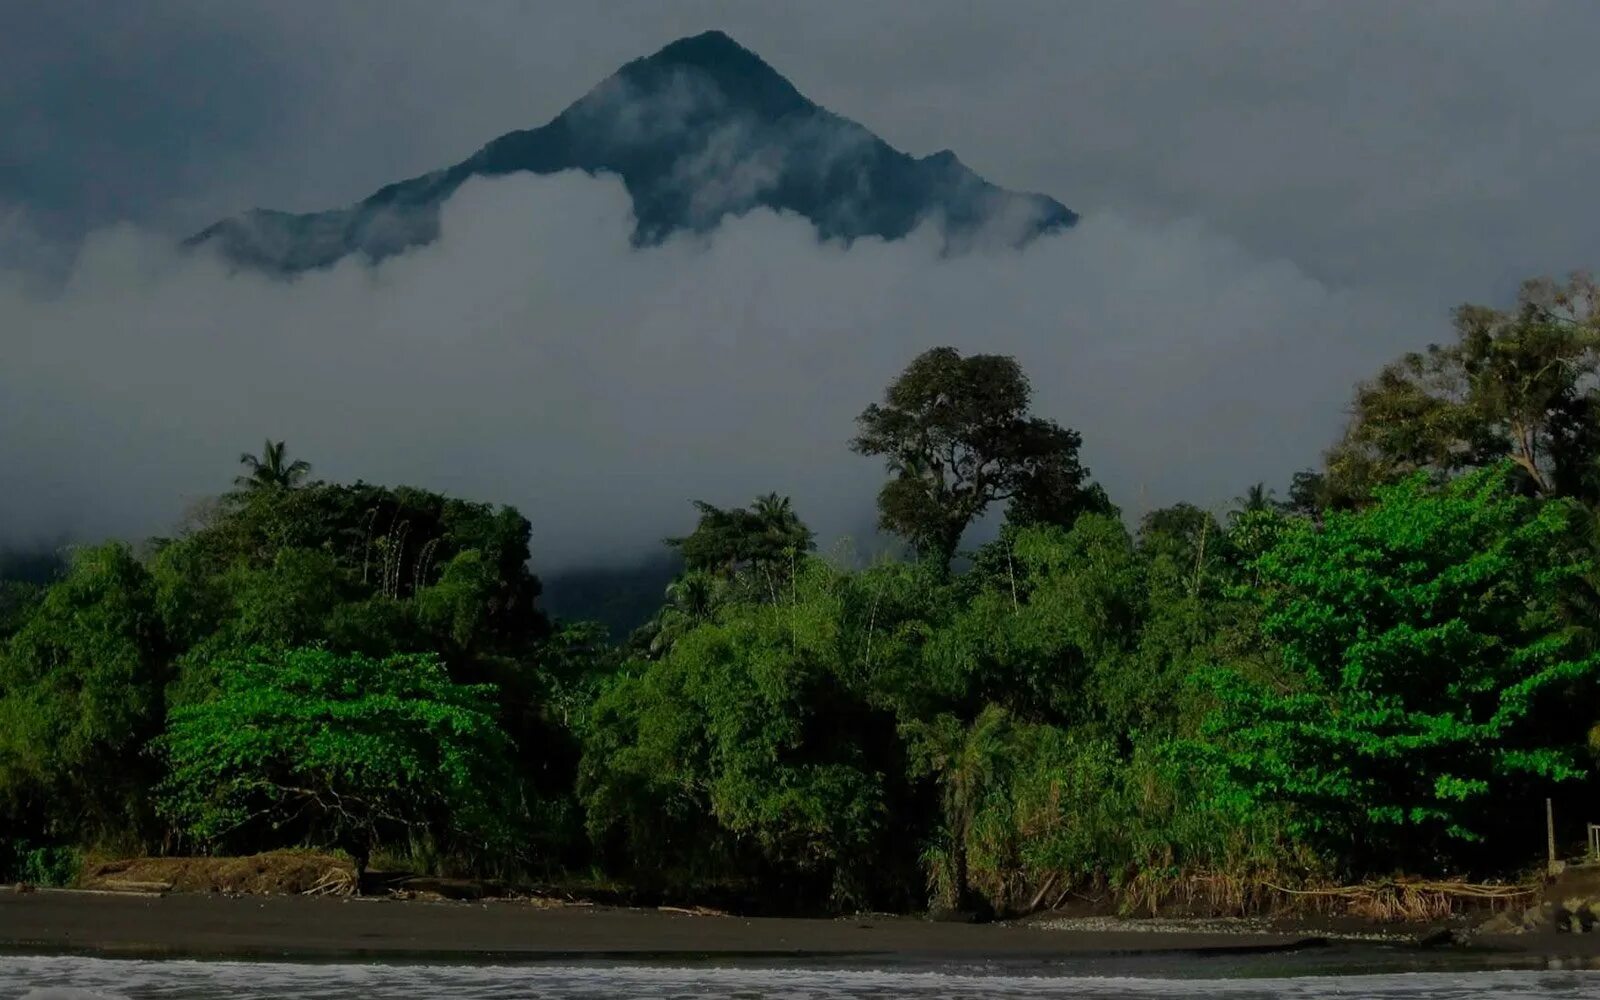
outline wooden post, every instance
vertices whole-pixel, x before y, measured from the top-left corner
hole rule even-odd
[[[1553,808],[1552,801],[1548,796],[1546,800],[1547,828],[1547,846],[1549,870],[1552,874],[1556,872],[1556,844],[1553,817]]]

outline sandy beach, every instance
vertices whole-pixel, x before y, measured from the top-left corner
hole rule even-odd
[[[1034,960],[1100,955],[1257,954],[1317,948],[1327,943],[1327,934],[1312,927],[1269,930],[1055,930],[1020,924],[966,925],[875,915],[826,920],[693,915],[606,907],[539,907],[523,902],[425,902],[382,899],[198,894],[151,896],[41,891],[0,895],[0,948],[6,951],[148,957],[445,959],[464,961],[675,957],[781,958],[871,956],[903,961]],[[1471,949],[1589,957],[1600,955],[1600,935],[1526,934],[1470,940]],[[1405,947],[1457,948],[1420,928],[1396,931],[1390,944]]]
[[[0,949],[173,957],[319,957],[574,958],[590,959],[679,955],[730,956],[886,955],[914,958],[1038,957],[1073,954],[1128,954],[1181,951],[1271,951],[1316,946],[1318,936],[1287,933],[1152,933],[1132,931],[1062,932],[1017,925],[965,925],[877,915],[827,920],[694,915],[603,907],[542,908],[513,901],[429,902],[376,899],[178,894],[163,896],[108,895],[63,891],[0,895]]]

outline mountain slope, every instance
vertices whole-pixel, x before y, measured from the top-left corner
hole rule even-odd
[[[1018,243],[1074,223],[1076,215],[1047,196],[1010,192],[986,182],[947,151],[918,159],[896,150],[861,126],[811,102],[765,62],[721,32],[712,31],[672,43],[655,54],[628,64],[542,127],[505,134],[455,166],[387,186],[351,208],[299,215],[259,209],[218,223],[187,241],[188,245],[212,245],[235,264],[289,273],[325,266],[355,252],[375,261],[437,238],[440,206],[465,180],[525,171],[544,174],[573,169],[620,175],[633,200],[636,245],[655,244],[677,230],[709,231],[725,216],[763,207],[796,213],[813,222],[822,238],[903,237],[925,219],[938,218],[951,246],[986,238]]]

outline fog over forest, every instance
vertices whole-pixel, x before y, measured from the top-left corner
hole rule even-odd
[[[19,168],[0,177],[0,460],[13,487],[0,492],[0,543],[16,546],[170,530],[192,501],[227,487],[235,455],[267,436],[285,439],[324,476],[414,483],[519,506],[535,521],[535,561],[543,568],[628,558],[689,523],[691,497],[732,504],[769,489],[789,493],[826,538],[869,535],[875,466],[846,452],[853,417],[913,354],[937,343],[1016,354],[1032,377],[1040,411],[1084,433],[1086,462],[1131,515],[1183,496],[1218,508],[1258,479],[1280,487],[1338,434],[1353,382],[1399,351],[1449,337],[1448,309],[1463,300],[1508,301],[1521,278],[1582,266],[1600,247],[1569,215],[1586,193],[1595,136],[1580,6],[1424,4],[1384,12],[1386,32],[1374,37],[1359,3],[1284,12],[1016,4],[972,24],[958,4],[926,4],[926,18],[887,32],[884,9],[837,4],[813,15],[738,4],[635,5],[627,19],[485,1],[463,17],[428,5],[347,4],[307,19],[289,5],[231,9],[171,0],[137,18],[78,4],[0,12],[0,59],[30,82],[0,149]],[[702,238],[631,249],[628,199],[613,179],[565,176],[473,182],[446,205],[443,241],[370,270],[352,261],[292,283],[274,282],[173,252],[182,236],[253,205],[304,211],[347,204],[387,182],[450,164],[498,133],[543,122],[626,60],[710,25],[726,28],[809,96],[918,156],[947,147],[995,184],[1051,194],[1084,216],[1077,228],[1018,252],[988,249],[942,259],[930,231],[891,245],[819,246],[806,222],[755,211]],[[711,168],[684,181],[715,203],[738,178]]]
[[[441,241],[370,268],[356,260],[288,282],[228,270],[207,255],[180,255],[158,235],[120,227],[92,235],[64,287],[40,289],[13,274],[0,297],[16,360],[0,371],[0,462],[29,488],[4,492],[0,517],[8,542],[168,531],[190,503],[229,485],[235,455],[270,434],[331,478],[416,484],[519,506],[535,523],[535,562],[546,569],[638,556],[691,519],[690,498],[731,504],[772,489],[788,493],[825,536],[869,539],[877,465],[847,452],[855,416],[912,355],[934,344],[1016,355],[1033,379],[1037,410],[1083,432],[1087,463],[1129,512],[1191,496],[1222,503],[1259,478],[1280,484],[1333,436],[1352,381],[1384,356],[1345,337],[1349,330],[1408,332],[1403,313],[1387,302],[1323,286],[1286,261],[1261,260],[1199,224],[1145,225],[1107,211],[1021,250],[990,249],[943,257],[932,226],[904,241],[819,244],[806,221],[761,211],[727,222],[709,238],[678,237],[658,248],[631,249],[629,200],[618,182],[576,174],[473,182],[446,205]],[[1261,379],[1263,370],[1293,372],[1294,378]]]

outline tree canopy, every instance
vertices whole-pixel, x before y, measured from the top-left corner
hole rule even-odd
[[[1373,857],[1399,857],[1412,850],[1444,852],[1443,839],[1479,840],[1511,801],[1530,800],[1559,782],[1581,780],[1593,771],[1582,750],[1600,697],[1600,653],[1574,639],[1556,614],[1562,591],[1584,570],[1586,554],[1574,546],[1569,506],[1535,504],[1509,488],[1515,470],[1507,462],[1430,491],[1421,475],[1378,491],[1373,505],[1358,513],[1332,513],[1321,527],[1296,521],[1260,559],[1263,636],[1281,647],[1285,674],[1269,681],[1247,679],[1225,668],[1209,675],[1222,708],[1209,725],[1248,798],[1296,805],[1294,823],[1304,833],[1355,846]]]
[[[881,528],[902,537],[922,555],[948,567],[968,526],[995,502],[1010,501],[1020,519],[1066,523],[1081,510],[1094,507],[1103,496],[1094,491],[1078,458],[1079,434],[1029,412],[1031,388],[1019,364],[1010,357],[980,354],[963,358],[954,348],[940,347],[921,354],[888,386],[883,403],[869,405],[858,418],[860,433],[851,444],[858,454],[884,457],[891,476],[878,497]]]
[[[257,649],[218,665],[219,689],[214,698],[175,709],[157,745],[170,770],[158,791],[162,812],[206,846],[250,846],[270,835],[338,844],[363,862],[386,840],[466,838],[473,847],[510,848],[521,810],[509,770],[511,746],[496,722],[493,686],[454,684],[438,659],[422,655],[391,656],[382,660],[312,648],[293,648],[277,653]]]
[[[1454,311],[1455,342],[1404,355],[1356,390],[1353,418],[1343,440],[1329,453],[1327,465],[1336,496],[1344,503],[1359,502],[1373,485],[1391,482],[1420,470],[1442,477],[1509,459],[1527,489],[1544,496],[1577,496],[1591,502],[1600,498],[1597,463],[1600,459],[1600,315],[1595,284],[1580,274],[1562,285],[1544,280],[1527,282],[1511,311],[1467,304]]]
[[[1512,310],[1458,309],[1455,343],[1404,357],[1358,389],[1355,420],[1325,462],[1274,488],[1263,482],[1122,517],[1078,461],[1079,435],[1033,412],[1029,384],[1015,359],[938,348],[918,356],[861,415],[853,450],[886,461],[879,520],[922,558],[820,556],[800,510],[779,491],[730,508],[699,501],[648,577],[656,608],[618,630],[547,614],[531,523],[514,509],[413,488],[314,481],[278,442],[169,538],[77,548],[69,560],[0,558],[0,877],[69,881],[73,852],[249,852],[281,847],[341,848],[368,865],[606,889],[635,902],[687,901],[786,913],[861,908],[1015,914],[1076,893],[1137,911],[1258,912],[1284,892],[1380,877],[1507,878],[1543,860],[1543,800],[1553,801],[1559,846],[1577,846],[1600,783],[1600,446],[1593,286],[1530,283]],[[967,559],[955,560],[965,533],[1002,504],[1005,520]]]

